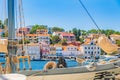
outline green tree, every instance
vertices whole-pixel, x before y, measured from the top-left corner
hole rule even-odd
[[[52,32],[56,32],[57,31],[61,32],[66,31],[62,28],[58,27],[53,27],[52,30]]]
[[[64,39],[61,41],[62,45],[67,45],[67,41],[68,40]]]
[[[72,31],[76,38],[77,41],[78,39],[78,32],[77,28],[73,28]]]
[[[7,26],[8,26],[8,18],[4,20],[4,25]]]
[[[97,34],[98,32],[98,30],[94,29],[90,29],[92,30],[88,30],[88,33],[93,33]]]
[[[51,37],[52,44],[56,44],[56,43],[60,42],[60,40],[59,36],[55,36],[57,35]]]
[[[2,20],[0,20],[0,28],[3,29],[4,29],[4,23],[3,25]]]
[[[116,40],[116,43],[119,47],[120,45],[120,40]]]
[[[25,39],[24,42],[24,44],[30,43],[31,42],[27,39]],[[23,40],[21,40],[20,39],[19,44],[22,44],[23,42]]]
[[[110,29],[107,29],[105,32],[106,35],[108,36],[115,33],[115,31]]]
[[[45,25],[34,25],[31,30],[30,32],[31,34],[36,33],[36,30],[39,29],[47,29],[47,26]]]

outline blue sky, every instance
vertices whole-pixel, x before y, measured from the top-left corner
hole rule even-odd
[[[69,30],[75,27],[78,28],[86,30],[91,29],[96,29],[96,27],[90,19],[88,15],[87,15],[85,11],[82,7],[78,0],[23,0],[23,2],[25,21],[26,25],[31,25],[38,24],[49,25],[47,26],[52,27],[56,26],[61,27],[67,30]],[[97,23],[101,29],[112,29],[120,31],[120,0],[82,0],[82,1],[86,7]],[[1,2],[1,0],[0,0],[0,4]],[[1,8],[0,10],[1,12]]]

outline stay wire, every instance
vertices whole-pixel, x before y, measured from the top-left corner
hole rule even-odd
[[[98,30],[101,34],[101,30],[98,25],[89,12],[81,0],[78,0],[79,2],[82,6],[90,18],[94,24],[98,29]]]

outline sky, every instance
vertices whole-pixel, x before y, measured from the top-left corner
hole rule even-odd
[[[31,25],[37,24],[44,25],[48,25],[48,27],[53,27],[55,26],[64,28],[66,30],[70,30],[75,27],[79,29],[89,30],[90,29],[97,29],[96,27],[91,20],[79,2],[79,0],[23,0],[23,4],[25,20],[25,24],[26,26]],[[81,0],[88,10],[89,12],[97,23],[101,30],[102,29],[113,29],[119,31],[120,31],[120,0]],[[2,4],[2,0],[0,0],[0,4]],[[0,12],[0,16],[1,14],[3,12]],[[2,11],[1,7],[0,10],[1,11]]]

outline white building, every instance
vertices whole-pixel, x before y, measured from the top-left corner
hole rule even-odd
[[[75,57],[81,55],[80,48],[80,47],[72,45],[67,45],[69,46],[65,46],[63,47],[63,51],[62,55],[65,57]]]
[[[31,60],[39,60],[40,58],[40,45],[38,44],[31,43],[29,44],[24,46],[25,51],[25,55],[30,55]]]
[[[88,44],[85,44],[81,45],[81,53],[84,54],[85,58],[89,58],[87,59],[95,57],[98,58],[100,56],[101,52],[100,46],[99,48],[98,46],[94,44],[94,41],[92,41]]]
[[[56,55],[57,57],[62,56],[63,56],[62,53],[63,52],[62,45],[58,44],[54,45],[54,46],[56,49]]]
[[[49,46],[50,42],[50,35],[48,34],[38,34],[38,42],[46,42]]]

